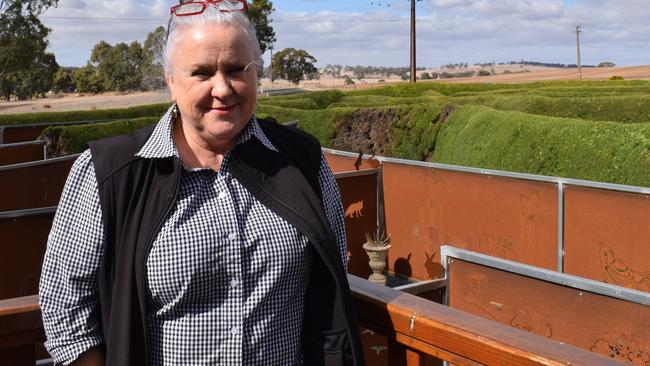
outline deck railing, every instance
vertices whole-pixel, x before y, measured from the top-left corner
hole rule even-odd
[[[602,366],[624,365],[619,362],[584,350],[516,329],[435,303],[404,292],[371,283],[366,280],[350,275],[349,280],[362,326],[389,338],[389,364],[393,366],[408,365],[424,365],[426,357],[432,356],[459,366],[480,365],[519,366],[536,365],[577,365]],[[35,346],[44,340],[37,295],[0,301],[0,365],[36,365]]]

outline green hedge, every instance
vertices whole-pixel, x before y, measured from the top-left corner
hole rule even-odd
[[[398,109],[398,116],[392,124],[394,146],[392,148],[392,156],[405,159],[418,160],[428,160],[434,152],[440,127],[443,122],[439,120],[445,104],[441,102],[422,105],[404,106]]]
[[[78,111],[46,112],[4,115],[0,115],[0,126],[5,125],[32,124],[59,122],[103,120],[120,119],[161,116],[166,112],[170,105],[169,103],[158,104],[128,107],[129,108],[96,110]]]
[[[517,93],[579,93],[586,95],[641,93],[650,91],[650,81],[634,80],[630,81],[553,81],[515,84],[503,84],[481,83],[472,84],[456,83],[424,82],[413,84],[397,84],[376,88],[357,91],[354,95],[381,95],[395,97],[418,97],[432,91],[448,96],[465,96],[478,93],[502,93],[506,94]]]
[[[527,95],[488,95],[465,97],[457,97],[453,99],[454,103],[463,104],[476,104],[488,106],[495,109],[508,111],[516,111],[533,114],[569,118],[578,118],[588,120],[626,122],[650,122],[650,95],[606,96],[584,97],[565,96],[560,98],[525,94]]]
[[[256,114],[258,117],[263,118],[271,117],[280,123],[284,123],[297,120],[299,121],[299,128],[308,132],[315,136],[323,146],[329,146],[335,135],[336,129],[335,123],[338,118],[347,114],[354,112],[357,108],[333,108],[314,110],[304,110],[266,105],[259,105]]]
[[[156,123],[160,120],[160,116],[156,117],[147,117],[135,119],[115,121],[113,122],[66,126],[54,126],[46,128],[42,133],[40,138],[47,141],[48,156],[60,156],[73,154],[82,152],[87,149],[87,143],[97,139],[131,133],[148,125]]]
[[[423,96],[417,97],[402,98],[379,95],[357,95],[353,94],[344,96],[341,100],[330,105],[329,108],[346,107],[354,107],[365,108],[372,107],[395,106],[418,104],[428,104],[434,102],[434,103],[442,99],[447,99],[447,98],[438,93],[434,94],[425,93]]]
[[[338,102],[345,94],[338,90],[326,90],[328,91],[309,92],[285,96],[262,98],[257,99],[260,105],[271,105],[280,107],[311,110],[316,109],[324,109],[334,103]]]
[[[650,186],[650,124],[627,124],[566,119],[531,115],[518,112],[499,111],[483,106],[464,105],[458,108],[441,128],[432,161],[441,163],[572,178],[641,186]]]

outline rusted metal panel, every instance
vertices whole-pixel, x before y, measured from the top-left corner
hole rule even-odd
[[[439,278],[445,274],[440,262],[439,253],[440,246],[446,244],[502,258],[550,269],[555,269],[557,264],[557,186],[553,183],[525,181],[509,178],[449,171],[391,163],[383,163],[384,205],[387,231],[392,239],[392,247],[389,254],[389,268],[400,274],[419,279]]]
[[[0,275],[0,299],[5,299],[36,294],[38,293],[38,284],[48,235],[54,215],[52,212],[13,218],[0,218]]]
[[[650,199],[649,195],[581,187],[567,186],[565,190],[565,223],[564,227],[565,249],[564,266],[567,273],[642,291],[650,292],[650,210]]]
[[[619,360],[639,365],[650,365],[650,307],[556,284],[456,259],[451,259],[448,266],[449,286],[449,306],[473,314],[552,339]]]
[[[49,125],[27,125],[25,126],[5,126],[3,133],[3,143],[6,144],[24,142],[36,140],[40,135],[45,128],[49,127]]]
[[[367,158],[359,160],[357,158],[347,157],[347,156],[325,153],[325,156],[328,163],[333,172],[341,172],[358,170],[379,168],[380,164],[378,160],[372,159]]]
[[[348,264],[349,272],[358,276],[366,278],[370,275],[371,271],[369,267],[367,255],[362,247],[366,240],[365,237],[366,232],[375,233],[377,225],[377,201],[376,197],[377,173],[364,175],[336,178],[341,192],[345,221],[346,235],[348,247],[348,252],[350,260]]]
[[[44,142],[35,142],[35,143],[0,145],[0,166],[5,165],[15,164],[32,161],[43,160],[44,158]]]
[[[0,199],[0,211],[8,211],[53,206],[57,205],[68,174],[76,156],[64,157],[66,158],[55,159],[39,162],[14,165],[0,168],[0,190],[2,199]]]

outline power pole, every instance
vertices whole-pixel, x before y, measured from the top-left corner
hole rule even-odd
[[[580,39],[581,27],[581,23],[577,23],[576,26],[576,36],[577,56],[577,63],[579,75],[579,80],[582,80],[582,71],[581,62],[580,43]]]
[[[273,47],[271,44],[270,51],[270,62],[269,69],[270,83],[273,84],[273,73],[272,69],[273,63],[272,58],[273,60]]]
[[[411,0],[411,6],[410,29],[410,82],[415,84],[416,80],[416,38],[415,15],[415,4],[416,0]]]

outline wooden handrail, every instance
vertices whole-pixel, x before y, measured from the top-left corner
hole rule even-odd
[[[28,365],[33,366],[36,361],[35,353],[37,344],[43,342],[45,339],[37,295],[29,296],[4,300],[0,300],[0,360],[8,364],[17,366]]]
[[[413,295],[375,284],[355,276],[348,275],[354,301],[357,307],[361,325],[387,337],[390,343],[390,353],[403,355],[402,363],[406,364],[408,359],[417,361],[418,354],[433,356],[460,366],[491,365],[507,366],[576,365],[603,366],[625,365],[624,363],[571,346],[513,328],[423,299]],[[44,340],[37,295],[0,301],[0,359],[7,354],[15,356],[16,364],[34,364],[33,346]]]
[[[413,295],[375,284],[350,274],[348,277],[355,302],[357,307],[361,325],[388,338],[392,345],[399,344],[423,354],[430,355],[457,365],[494,365],[505,366],[578,365],[601,366],[626,365],[618,361],[568,345],[432,302]]]

